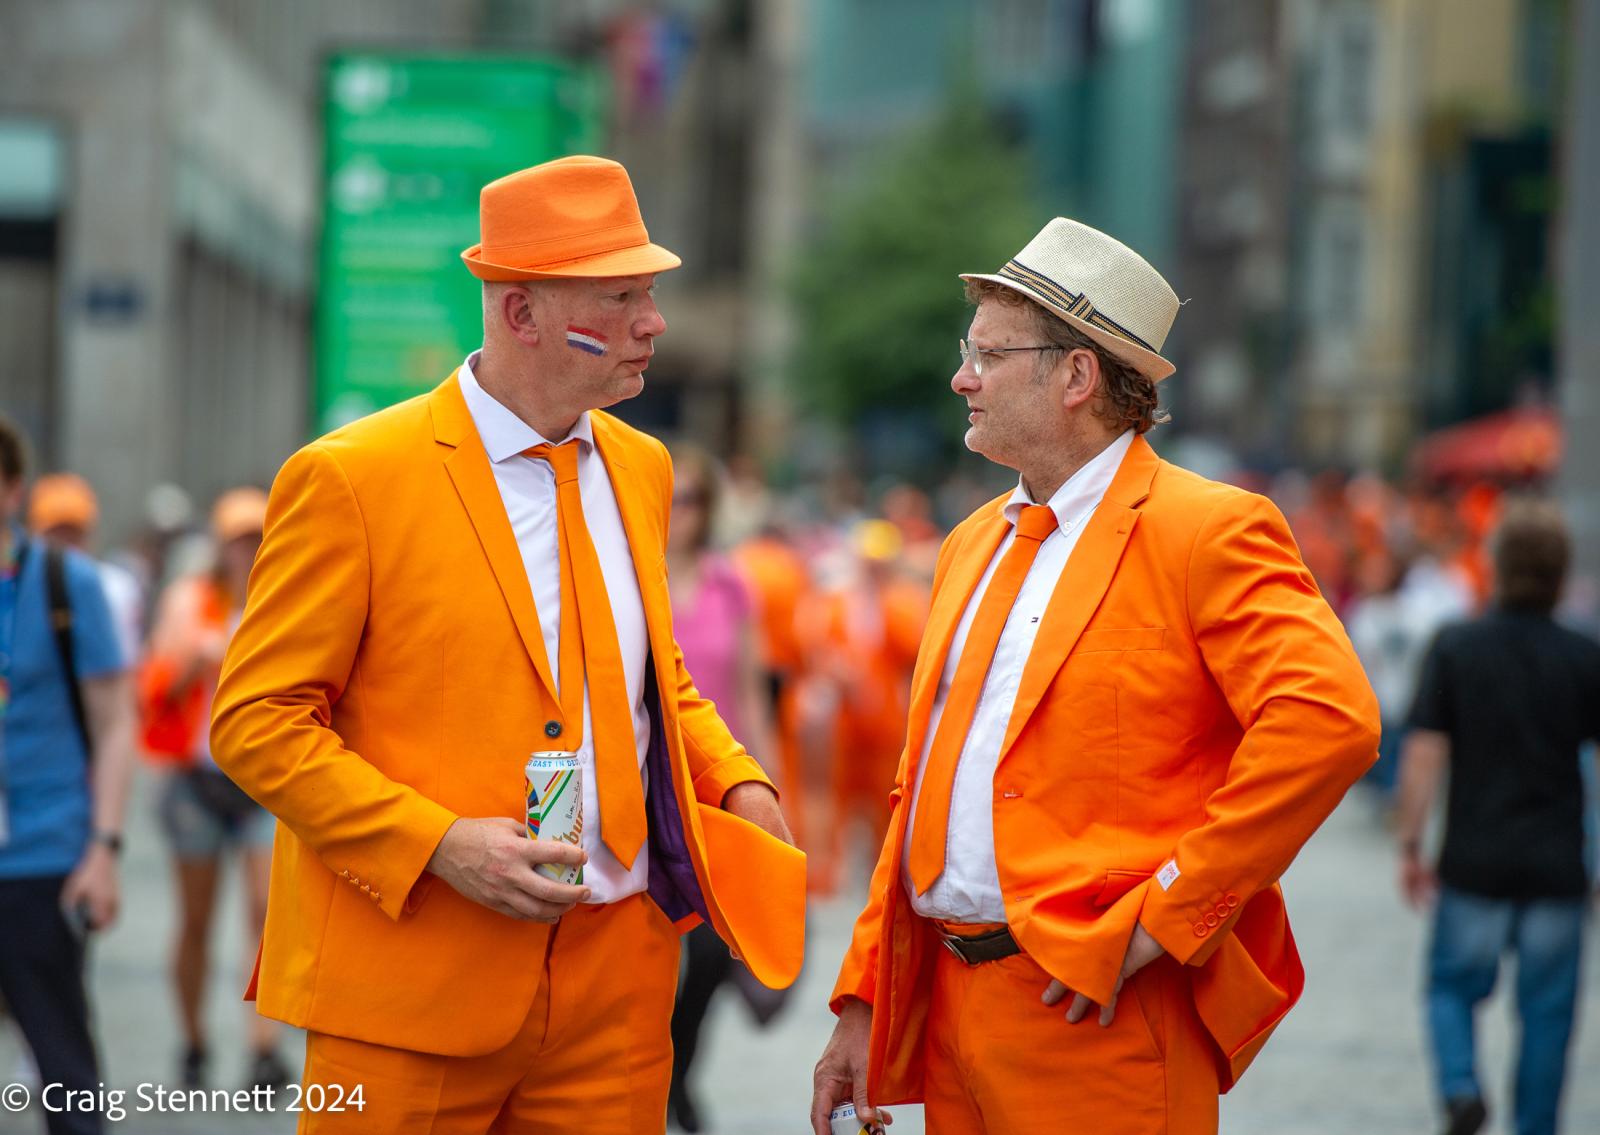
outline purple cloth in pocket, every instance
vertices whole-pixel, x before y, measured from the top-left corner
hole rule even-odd
[[[645,703],[650,719],[650,734],[645,761],[648,778],[646,801],[649,855],[647,892],[669,919],[676,922],[692,913],[697,914],[709,925],[711,921],[707,904],[690,856],[687,839],[674,792],[670,758],[664,735],[664,717],[652,660],[646,667]]]

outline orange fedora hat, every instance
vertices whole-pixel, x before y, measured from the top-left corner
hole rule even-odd
[[[472,275],[487,281],[625,276],[653,273],[678,267],[682,261],[675,254],[650,242],[628,174],[621,164],[604,158],[580,155],[555,160],[505,176],[486,185],[480,193],[480,242],[460,254]]]

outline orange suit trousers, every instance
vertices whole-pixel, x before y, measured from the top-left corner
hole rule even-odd
[[[481,1057],[451,1057],[387,1047],[316,1032],[308,1034],[304,1084],[341,1085],[347,1094],[361,1084],[363,1110],[300,1115],[300,1133],[404,1132],[408,1135],[499,1135],[580,1129],[588,1135],[659,1135],[664,1129],[672,1050],[669,1027],[679,973],[679,934],[652,900],[641,894],[605,906],[580,905],[551,930],[543,958],[529,958],[529,964],[543,966],[543,977],[523,1027],[507,1046]]]
[[[1164,956],[1127,980],[1119,996],[1111,1025],[1101,1028],[1096,1006],[1076,1025],[1065,1020],[1070,994],[1054,1007],[1041,1002],[1051,977],[1024,953],[971,967],[944,949],[938,949],[924,1053],[926,1129],[930,1135],[1058,1135],[1065,1130],[1109,1135],[1214,1135],[1218,1128],[1218,1074],[1209,1038],[1195,1011],[1186,976],[1178,963]]]

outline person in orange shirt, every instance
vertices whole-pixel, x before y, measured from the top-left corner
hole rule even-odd
[[[220,770],[211,755],[206,726],[222,657],[245,604],[247,582],[265,523],[267,495],[248,485],[223,492],[213,507],[211,525],[215,559],[211,570],[175,579],[160,597],[148,650],[138,675],[146,757],[163,768],[159,808],[161,824],[173,858],[180,910],[172,961],[172,975],[185,1042],[179,1081],[187,1089],[205,1086],[210,1052],[206,1036],[204,1004],[209,968],[210,938],[224,853],[236,852],[240,858],[249,928],[257,939],[265,921],[274,829],[273,818]],[[246,1084],[282,1086],[290,1075],[277,1050],[278,1026],[252,1012],[249,1031],[253,1057]]]
[[[800,848],[808,847],[806,780],[796,702],[796,688],[807,668],[798,633],[797,616],[811,590],[810,573],[805,561],[781,526],[770,521],[762,530],[732,551],[731,560],[753,595],[757,619],[757,642],[778,755],[777,781],[786,798],[786,815]]]
[[[854,833],[862,828],[874,853],[881,844],[889,821],[886,788],[892,781],[904,733],[911,676],[926,617],[927,591],[905,576],[900,562],[905,548],[898,528],[885,519],[859,521],[850,534],[849,546],[853,555],[846,581],[803,607],[800,620],[816,680],[828,686],[828,703],[834,707],[830,743],[826,745],[831,805],[807,850],[813,861],[813,891],[833,892],[841,866],[850,860]]]
[[[1051,1134],[1068,1127],[1110,1135],[1216,1132],[1219,1092],[1231,1086],[1299,995],[1304,978],[1276,881],[1303,844],[1375,757],[1377,705],[1348,640],[1300,559],[1283,517],[1266,499],[1162,463],[1143,436],[1157,420],[1156,384],[1174,369],[1158,354],[1179,305],[1167,282],[1132,250],[1097,230],[1057,217],[997,273],[964,276],[977,309],[951,387],[969,406],[968,448],[1020,473],[1016,490],[978,509],[947,540],[936,571],[932,609],[914,677],[906,747],[894,785],[892,824],[830,1003],[840,1020],[814,1072],[813,1130],[826,1135],[830,1108],[850,1100],[865,1120],[883,1123],[882,1104],[923,1100],[930,1132]]]
[[[695,687],[674,641],[665,562],[673,476],[665,446],[601,410],[638,394],[664,322],[653,297],[654,278],[680,260],[649,240],[626,170],[614,161],[577,155],[492,181],[481,193],[482,240],[462,257],[483,288],[484,344],[433,391],[336,430],[292,455],[276,479],[243,620],[228,649],[215,702],[211,747],[220,766],[279,819],[265,934],[251,990],[261,1013],[308,1029],[304,1082],[325,1109],[301,1114],[300,1131],[475,1133],[573,1129],[619,1135],[663,1131],[671,1061],[668,1027],[679,968],[678,934],[705,920],[765,984],[792,983],[803,952],[804,856],[792,847],[770,781]],[[546,751],[577,763],[578,842],[528,838],[526,761]]]

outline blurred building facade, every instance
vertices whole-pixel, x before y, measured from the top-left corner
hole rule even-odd
[[[1466,13],[1448,0],[1292,0],[1280,5],[1237,5],[1201,0],[1188,39],[1181,293],[1205,298],[1181,331],[1180,368],[1187,382],[1179,425],[1217,434],[1253,461],[1401,470],[1409,443],[1426,430],[1551,394],[1553,133],[1560,94],[1562,5],[1548,0],[1483,0]]]
[[[269,483],[280,463],[310,433],[312,304],[321,200],[323,64],[337,50],[543,52],[595,61],[608,72],[615,94],[608,151],[630,165],[654,238],[684,254],[685,270],[662,282],[672,330],[652,371],[651,395],[629,410],[642,424],[725,440],[739,411],[741,350],[748,332],[745,291],[755,116],[766,108],[752,58],[752,5],[743,0],[547,5],[521,0],[288,0],[268,5],[229,0],[10,0],[0,44],[0,403],[34,438],[40,469],[70,468],[89,477],[100,493],[109,537],[122,538],[139,525],[146,490],[161,482],[176,482],[202,503],[231,483]]]
[[[1170,348],[1184,366],[1167,391],[1178,429],[1211,437],[1243,453],[1291,428],[1286,400],[1278,396],[1291,339],[1283,308],[1291,271],[1291,193],[1289,181],[1294,142],[1290,113],[1295,78],[1284,11],[1280,5],[1198,0],[1192,7],[1184,73],[1177,255],[1169,276],[1183,299],[1200,298],[1176,321]]]
[[[203,502],[230,483],[265,483],[304,434],[307,404],[308,314],[316,223],[318,58],[327,45],[347,36],[466,39],[481,18],[478,4],[361,0],[333,5],[294,0],[268,5],[170,0],[10,0],[0,44],[0,151],[10,156],[0,167],[0,395],[36,442],[40,468],[70,468],[90,478],[100,494],[108,533],[121,537],[139,523],[145,491],[159,482],[176,482]]]

